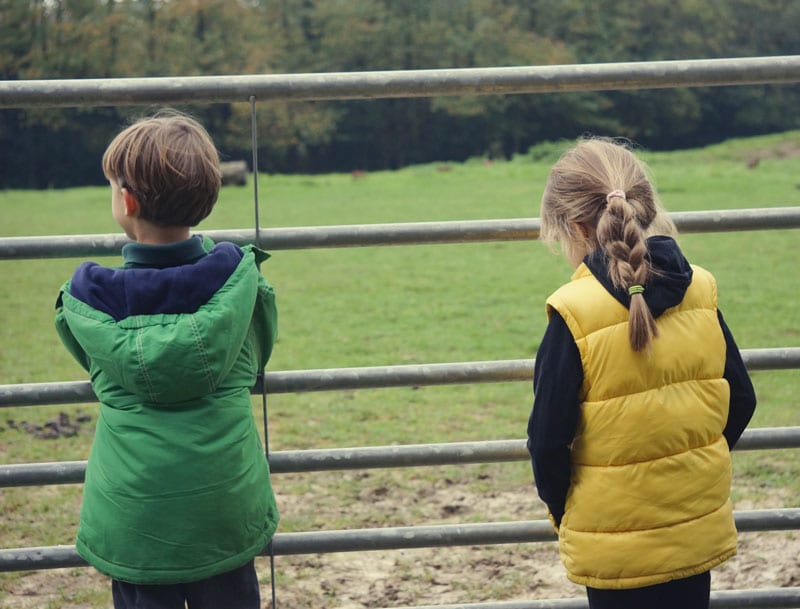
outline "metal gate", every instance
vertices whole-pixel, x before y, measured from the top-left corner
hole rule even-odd
[[[0,108],[117,105],[158,103],[250,101],[254,115],[258,101],[422,97],[438,95],[532,93],[800,82],[800,56],[538,67],[289,75],[0,82]],[[257,244],[271,250],[522,240],[536,239],[539,229],[538,219],[440,222],[268,229],[259,227],[257,214],[254,229],[205,231],[212,239]],[[277,533],[270,548],[277,555],[554,541],[552,529],[547,521],[507,522],[289,533]],[[266,372],[252,391],[257,395],[335,390],[517,381],[530,383],[534,360],[513,360]],[[269,459],[273,473],[499,462],[529,459],[523,440],[506,440],[419,445],[270,452]],[[800,207],[677,213],[671,214],[681,233],[800,228]],[[115,255],[126,241],[122,235],[84,235],[58,238],[40,237],[0,238],[0,260]],[[96,400],[89,382],[55,382],[0,385],[0,407],[73,404]],[[0,487],[82,483],[85,470],[85,461],[0,465]],[[0,571],[9,571],[86,566],[72,545],[0,549]],[[736,590],[712,593],[712,607],[800,607],[800,587],[756,590]],[[739,531],[800,530],[800,508],[737,511],[736,521]],[[753,450],[800,447],[800,426],[746,430],[736,449]],[[800,347],[742,350],[749,370],[800,369]],[[512,609],[578,608],[587,606],[582,598],[441,606],[437,608]]]

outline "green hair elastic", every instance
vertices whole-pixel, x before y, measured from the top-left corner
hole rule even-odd
[[[633,285],[628,288],[628,292],[630,296],[632,296],[636,294],[642,294],[645,290],[644,286],[642,285],[636,284],[638,285]]]

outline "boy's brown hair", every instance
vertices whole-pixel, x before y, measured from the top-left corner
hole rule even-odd
[[[217,199],[221,183],[218,153],[210,136],[199,123],[187,115],[171,110],[164,110],[150,117],[139,120],[119,133],[110,143],[103,156],[102,165],[106,177],[132,193],[139,204],[139,217],[161,226],[195,226],[210,214]]]

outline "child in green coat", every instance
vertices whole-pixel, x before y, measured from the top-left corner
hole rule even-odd
[[[103,170],[111,185],[113,217],[134,242],[123,247],[123,267],[110,269],[91,262],[81,264],[59,293],[55,326],[66,347],[89,373],[101,407],[88,464],[77,541],[77,550],[92,566],[111,577],[115,608],[147,607],[152,609],[257,608],[261,605],[254,559],[271,539],[279,522],[266,459],[252,411],[250,390],[269,358],[278,331],[274,292],[260,274],[260,264],[269,256],[253,247],[240,248],[230,243],[215,244],[189,231],[211,213],[221,187],[218,154],[207,132],[193,118],[167,111],[129,126],[111,142],[103,158]]]

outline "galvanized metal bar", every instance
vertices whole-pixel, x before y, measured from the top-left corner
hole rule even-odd
[[[800,587],[791,588],[763,589],[752,589],[717,591],[711,591],[710,609],[779,609],[784,608],[795,609],[800,608]]]
[[[323,391],[482,383],[531,381],[534,364],[533,359],[470,362],[303,370],[267,372],[264,376],[268,393],[297,393]],[[0,408],[7,407],[83,403],[97,401],[89,381],[70,381],[0,385]],[[800,369],[800,346],[783,348],[745,349],[741,351],[745,363],[749,370]],[[260,381],[252,389],[252,394],[260,394],[262,389]]]
[[[440,605],[424,605],[396,607],[391,609],[588,609],[588,601],[584,598],[562,598],[560,599],[522,600],[512,601],[499,601],[480,603],[463,603]]]
[[[290,473],[381,468],[432,466],[523,461],[530,459],[524,440],[485,441],[345,448],[296,450],[273,453],[274,473]],[[800,428],[798,428],[798,442],[800,445]],[[2,467],[0,467],[0,480],[2,480]]]
[[[800,83],[800,55],[760,57],[511,67],[325,73],[100,79],[0,81],[0,108],[122,106],[127,105],[244,102],[254,96],[261,101],[278,100],[308,101],[312,100],[363,99],[589,91],[645,89],[682,87]]]
[[[97,398],[89,381],[67,381],[65,382],[51,382],[22,384],[0,385],[0,407],[34,406],[39,405],[75,404],[96,402]]]
[[[735,445],[734,450],[738,451],[782,449],[800,448],[800,427],[796,426],[792,427],[775,427],[746,429]]]
[[[58,546],[0,549],[0,572],[6,572],[32,570],[41,570],[61,568],[82,567],[88,566],[85,560],[78,554],[74,545],[58,545]]]
[[[800,508],[786,508],[784,509],[771,509],[740,511],[735,513],[736,526],[739,533],[748,532],[794,530],[800,529]]]
[[[411,467],[528,461],[530,457],[523,439],[428,444],[324,449],[312,449],[292,451],[279,451],[271,454],[271,462],[274,473],[289,473],[378,468]],[[746,429],[733,450],[764,450],[800,448],[800,426]],[[0,487],[2,483],[3,470],[0,466]]]
[[[548,520],[423,526],[320,531],[276,534],[272,542],[275,555],[286,555],[443,547],[555,541],[556,537]],[[0,549],[0,572],[81,566],[85,564],[72,546],[56,546],[52,547]],[[787,530],[800,528],[800,508],[742,511],[734,513],[738,530],[757,531]],[[264,548],[262,556],[268,552]]]
[[[752,589],[712,591],[709,605],[710,609],[797,609],[800,605],[800,587],[788,588]],[[500,601],[481,603],[468,603],[437,605],[424,605],[397,607],[391,609],[588,609],[588,601],[584,598],[565,598],[563,599],[548,599],[521,601]]]
[[[484,523],[338,530],[276,534],[273,543],[277,555],[287,555],[423,548],[554,541],[556,537],[549,520],[494,523]]]
[[[492,241],[533,240],[538,237],[539,223],[538,219],[399,223],[393,224],[353,225],[287,228],[261,228],[256,236],[255,229],[230,229],[202,231],[215,241],[227,241],[241,245],[252,243],[271,251],[305,249],[477,242]],[[129,240],[122,234],[104,235],[77,235],[10,237],[0,238],[0,259],[21,259],[105,256],[117,255]],[[800,226],[800,208],[797,208],[798,226]]]
[[[357,389],[497,382],[530,380],[533,368],[533,360],[499,360],[480,362],[365,367],[272,372],[264,374],[268,394]],[[0,385],[0,407],[41,405],[96,401],[89,381],[73,381],[7,385]],[[261,393],[260,381],[251,390],[256,395]],[[798,367],[800,367],[800,348],[798,348]]]
[[[800,228],[800,207],[772,207],[729,210],[713,210],[678,212],[669,213],[680,233],[711,233],[741,231],[793,229]]]
[[[9,464],[0,465],[0,488],[59,484],[84,483],[87,460],[71,461]]]
[[[287,250],[378,246],[390,246],[536,240],[539,234],[540,222],[539,218],[513,219],[328,226],[214,230],[202,231],[215,241],[228,241],[241,245],[253,243],[265,249],[274,251]],[[7,237],[0,238],[0,259],[43,259],[67,257],[81,258],[119,255],[122,247],[130,241],[122,234],[74,235]],[[680,231],[686,233],[706,233],[755,230],[800,229],[800,207],[780,207],[671,213],[672,217]]]
[[[512,601],[493,601],[482,603],[463,603],[440,605],[425,605],[397,607],[392,609],[588,609],[588,601],[584,598],[562,598],[560,599],[522,600]]]
[[[743,361],[747,368],[752,371],[757,370],[783,370],[800,368],[800,348],[764,348],[760,349],[749,349],[741,350]]]
[[[456,363],[424,364],[326,369],[319,369],[279,372],[268,372],[265,376],[268,393],[287,393],[381,388],[457,384],[528,381],[532,378],[534,360],[530,359],[503,360]],[[798,367],[800,367],[800,348],[798,348]]]
[[[269,453],[271,471],[276,474],[380,468],[412,467],[526,461],[529,457],[524,439],[430,444],[279,451]],[[87,461],[52,462],[0,465],[0,488],[7,487],[58,484],[83,483]],[[794,427],[759,428],[746,430],[734,450],[751,450],[800,448],[800,426]]]
[[[501,440],[492,441],[329,449],[274,451],[269,454],[270,468],[273,474],[361,469],[446,465],[520,461],[529,459],[524,440]],[[0,465],[0,488],[37,485],[83,483],[87,461],[51,462]],[[793,437],[785,434],[787,445],[792,440],[800,447],[800,426]]]

